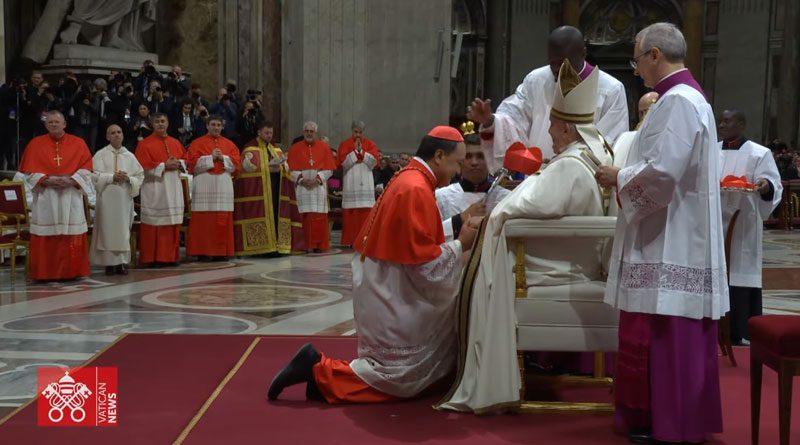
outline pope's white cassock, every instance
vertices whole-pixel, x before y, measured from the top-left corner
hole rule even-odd
[[[448,186],[437,189],[435,193],[437,204],[441,216],[446,241],[454,240],[455,230],[453,223],[453,217],[461,213],[471,205],[476,203],[485,198],[486,202],[487,213],[491,213],[498,203],[511,193],[503,187],[497,186],[490,190],[489,195],[485,192],[466,192],[459,181]]]
[[[144,170],[134,155],[122,145],[117,150],[109,144],[94,155],[93,160],[94,170],[92,178],[97,194],[96,212],[90,254],[90,263],[106,266],[125,264],[130,263],[130,231],[135,215],[133,199],[138,196],[144,177]],[[114,183],[114,174],[119,171],[124,171],[128,176],[128,183]]]
[[[772,184],[773,193],[771,199],[764,199],[756,194],[745,194],[733,191],[722,191],[723,218],[726,228],[730,218],[736,210],[740,210],[734,230],[731,247],[729,282],[731,286],[754,288],[762,288],[762,263],[763,223],[780,202],[783,189],[779,172],[770,150],[748,139],[737,149],[723,149],[721,179],[729,175],[739,177],[744,176],[750,184],[764,178]]]
[[[543,159],[548,159],[553,157],[552,141],[548,133],[550,110],[552,106],[556,82],[549,65],[534,70],[527,75],[514,94],[506,98],[498,107],[494,115],[495,119],[491,127],[481,129],[482,143],[490,173],[502,167],[505,152],[511,144],[518,141],[528,146],[541,147]],[[613,145],[619,135],[629,129],[627,101],[624,86],[617,79],[597,68],[585,63],[580,75],[582,79],[586,79],[590,72],[599,71],[596,105],[594,112],[596,128],[609,144]],[[486,138],[486,135],[493,133],[493,137]]]
[[[460,380],[437,408],[480,413],[515,405],[519,402],[520,381],[516,345],[515,287],[513,271],[515,259],[506,242],[504,223],[513,218],[549,219],[567,216],[602,216],[605,212],[603,195],[594,177],[598,167],[593,151],[603,149],[602,145],[593,147],[579,140],[567,145],[538,173],[527,178],[492,211],[485,228],[480,261],[474,282],[470,305],[465,361]],[[555,247],[549,242],[526,243],[526,279],[530,286],[556,286],[599,279],[601,272],[600,256],[582,257],[571,254],[584,249],[571,248],[568,241]],[[553,108],[564,120],[571,119],[571,115],[591,115],[597,88],[597,71],[564,96],[559,83]],[[578,75],[565,63],[561,69],[560,78]],[[577,124],[586,133],[596,132],[593,124]],[[604,156],[604,163],[611,164],[610,156]],[[563,258],[563,252],[570,252],[570,258]],[[590,137],[593,146],[599,139]],[[563,259],[554,261],[554,255]]]

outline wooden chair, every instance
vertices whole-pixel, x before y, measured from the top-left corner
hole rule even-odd
[[[732,366],[736,367],[737,363],[732,346],[731,337],[731,323],[729,314],[727,314],[720,319],[718,326],[718,343],[723,355],[728,357]],[[728,225],[725,238],[725,255],[727,271],[728,276],[730,276],[730,259],[732,240],[734,231],[740,210],[736,210],[732,216]]]
[[[13,242],[14,246],[12,253],[12,280],[14,280],[14,274],[17,248],[24,247],[26,251],[25,270],[25,276],[27,280],[30,261],[29,243],[30,239],[29,226],[29,210],[27,206],[25,183],[20,181],[11,181],[5,180],[0,183],[0,244],[5,245]]]
[[[611,413],[614,409],[612,404],[591,402],[546,402],[525,400],[525,374],[524,351],[553,351],[594,352],[594,375],[590,377],[576,376],[559,376],[552,378],[542,378],[557,386],[613,386],[613,380],[605,375],[604,352],[617,352],[619,315],[618,310],[604,303],[605,281],[595,281],[558,286],[527,286],[525,259],[526,241],[535,240],[556,243],[565,239],[582,239],[587,253],[598,255],[598,265],[603,263],[615,232],[616,217],[565,217],[552,220],[514,219],[505,222],[504,229],[510,251],[515,255],[515,311],[517,319],[517,338],[518,360],[522,383],[520,412],[541,412],[546,411]]]
[[[751,367],[750,372],[751,394],[751,441],[753,445],[759,445],[759,436],[761,389],[763,364],[778,372],[779,386],[779,401],[778,399],[780,445],[789,445],[792,401],[792,382],[794,377],[800,375],[800,317],[793,315],[764,315],[751,318],[748,323],[748,328],[751,342],[750,353]]]

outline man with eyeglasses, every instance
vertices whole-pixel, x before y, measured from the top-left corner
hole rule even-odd
[[[686,43],[681,31],[670,23],[655,23],[636,35],[632,64],[646,86],[653,88],[660,96],[653,104],[634,141],[623,168],[601,166],[596,176],[601,186],[615,188],[620,207],[604,301],[620,309],[618,362],[615,373],[617,419],[629,433],[634,443],[650,443],[654,441],[703,443],[709,433],[722,432],[722,423],[717,350],[717,320],[728,311],[729,305],[719,180],[720,148],[717,143],[715,118],[700,86],[684,66]]]
[[[548,40],[548,65],[536,69],[527,75],[515,93],[505,99],[498,107],[496,112],[492,113],[490,100],[474,99],[468,111],[468,118],[480,124],[480,133],[489,171],[493,172],[502,167],[505,152],[512,143],[519,141],[528,146],[537,146],[541,148],[544,160],[554,156],[549,130],[549,117],[556,86],[556,78],[563,61],[567,59],[583,81],[597,68],[585,62],[586,48],[581,30],[570,26],[562,26],[552,31]],[[611,147],[618,136],[629,129],[627,102],[624,86],[618,80],[601,70],[598,81],[597,106],[594,119],[595,126]]]

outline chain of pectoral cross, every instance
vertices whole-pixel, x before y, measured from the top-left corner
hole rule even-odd
[[[60,163],[63,158],[60,155],[60,142],[56,140],[55,145],[55,151],[56,155],[53,159],[58,164],[56,165],[60,167]]]
[[[312,149],[313,145],[309,146],[308,145],[309,151],[309,162],[310,166],[314,167],[314,162]]]

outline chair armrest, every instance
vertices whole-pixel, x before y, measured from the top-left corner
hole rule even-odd
[[[506,238],[540,238],[561,237],[614,238],[616,223],[616,217],[602,216],[568,216],[563,218],[545,220],[531,219],[512,219],[507,221],[504,226]]]

